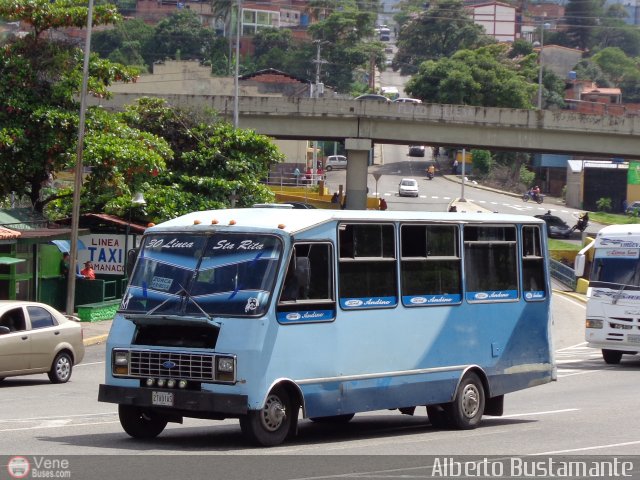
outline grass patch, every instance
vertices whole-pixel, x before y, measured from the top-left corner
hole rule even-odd
[[[606,213],[604,212],[589,212],[589,219],[594,222],[599,223],[606,225],[613,225],[636,224],[640,223],[640,217],[628,215]]]
[[[549,250],[560,250],[577,251],[581,250],[582,246],[583,245],[571,243],[555,239],[549,239],[548,244]]]

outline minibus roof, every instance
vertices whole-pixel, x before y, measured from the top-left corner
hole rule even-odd
[[[166,230],[182,230],[188,227],[190,231],[206,230],[213,225],[240,228],[279,230],[292,234],[305,230],[315,226],[333,221],[363,221],[367,220],[386,221],[401,221],[405,222],[418,221],[447,222],[479,222],[487,224],[515,223],[541,224],[545,221],[533,217],[520,215],[489,213],[472,213],[405,211],[310,209],[249,208],[237,208],[193,212],[146,229],[146,233],[159,232]]]

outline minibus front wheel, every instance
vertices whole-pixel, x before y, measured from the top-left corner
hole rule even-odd
[[[134,438],[149,439],[157,437],[164,429],[168,422],[164,418],[152,411],[147,411],[138,407],[130,405],[119,405],[118,410],[120,423],[126,433]]]
[[[251,410],[245,415],[240,418],[240,425],[243,435],[250,441],[255,444],[262,446],[273,446],[281,444],[285,439],[292,428],[292,423],[297,420],[298,409],[294,408],[293,402],[287,391],[281,387],[275,387],[268,395],[262,409],[258,410]]]

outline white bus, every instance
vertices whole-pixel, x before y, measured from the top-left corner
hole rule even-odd
[[[586,332],[585,337],[589,347],[601,349],[604,361],[609,364],[619,364],[623,354],[636,354],[640,349],[640,225],[616,225],[603,228],[597,235],[595,240],[581,251],[576,258],[575,267],[576,276],[581,277],[585,271],[587,251],[594,249],[593,261],[591,268],[589,287],[587,291]]]
[[[136,439],[158,436],[169,422],[181,422],[184,417],[212,419],[238,418],[243,435],[258,445],[275,446],[296,433],[299,413],[315,422],[347,423],[359,412],[395,409],[406,415],[425,405],[430,422],[435,428],[476,428],[483,415],[502,415],[504,394],[550,382],[555,374],[550,338],[550,298],[545,227],[541,219],[519,215],[258,208],[198,211],[147,229],[130,281],[109,335],[105,383],[100,386],[99,400],[117,404],[122,428]]]

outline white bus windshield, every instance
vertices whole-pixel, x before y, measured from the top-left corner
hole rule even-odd
[[[229,315],[234,316],[257,316],[265,314],[275,282],[278,262],[282,255],[282,244],[276,236],[248,234],[216,233],[211,235],[169,234],[150,235],[145,237],[136,266],[122,304],[123,312],[152,315],[178,315],[201,316]]]
[[[609,286],[614,288],[617,286],[640,287],[640,263],[638,258],[596,258],[594,264],[591,279],[592,286]]]

